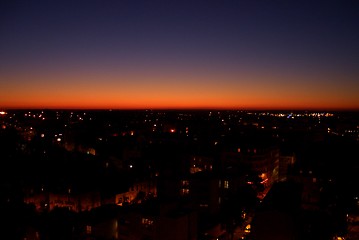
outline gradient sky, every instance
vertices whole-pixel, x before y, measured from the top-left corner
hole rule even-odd
[[[29,1],[6,0],[0,2],[0,108],[183,108],[273,109],[359,109],[359,1],[293,1],[283,0],[263,1],[245,0],[164,1],[148,0],[138,1],[134,0],[70,1],[33,0]]]

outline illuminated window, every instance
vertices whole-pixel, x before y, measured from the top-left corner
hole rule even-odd
[[[182,187],[188,187],[189,185],[189,181],[187,180],[183,180],[181,181]]]
[[[87,225],[86,228],[86,232],[87,234],[91,234],[92,231],[92,227],[89,225]]]
[[[249,223],[245,228],[244,232],[247,233],[249,233],[251,230],[251,226]]]
[[[224,183],[224,188],[227,189],[229,188],[229,181],[225,180]]]
[[[153,224],[153,220],[146,218],[142,218],[142,221],[141,221],[144,226],[147,227],[154,225]]]
[[[180,191],[180,193],[182,196],[190,194],[189,193],[189,189],[187,188],[182,188]]]

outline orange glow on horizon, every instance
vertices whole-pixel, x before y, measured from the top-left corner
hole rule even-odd
[[[173,75],[169,73],[147,75],[143,74],[122,75],[111,74],[103,75],[99,74],[89,75],[54,75],[48,74],[27,76],[28,81],[18,85],[15,80],[25,78],[24,74],[8,76],[9,83],[0,85],[0,108],[9,109],[27,108],[48,109],[260,109],[267,110],[294,109],[312,110],[317,109],[340,110],[359,110],[359,96],[357,92],[357,86],[347,86],[321,85],[310,79],[306,83],[300,80],[299,76],[291,82],[276,80],[291,78],[287,76],[243,73],[220,73],[214,74],[208,73],[204,74],[192,73]],[[221,82],[217,79],[226,79]]]
[[[135,100],[126,100],[120,99],[117,101],[110,101],[111,99],[89,99],[83,98],[64,101],[59,100],[55,101],[47,100],[43,99],[39,100],[32,99],[32,101],[20,101],[5,104],[0,108],[7,109],[241,109],[284,110],[289,109],[296,110],[314,110],[318,109],[337,110],[359,110],[359,106],[355,104],[349,104],[344,107],[339,103],[332,103],[312,104],[307,101],[288,101],[284,99],[263,101],[260,101],[254,98],[244,99],[242,104],[214,98],[206,98],[202,100],[196,99],[192,99],[174,98],[170,99],[164,98],[151,99],[141,98],[143,99],[138,98]]]

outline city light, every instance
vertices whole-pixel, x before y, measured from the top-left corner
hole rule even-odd
[[[323,118],[319,126],[321,133],[316,132],[319,123],[310,119],[318,117],[308,112],[301,113],[291,112],[298,122],[292,124],[292,118],[278,119],[277,112],[257,112],[235,111],[221,112],[219,117],[214,111],[208,119],[208,112],[162,111],[138,111],[134,112],[116,111],[113,116],[103,117],[101,111],[88,111],[86,117],[94,116],[95,125],[88,121],[79,121],[78,111],[71,114],[66,111],[56,114],[46,111],[42,116],[47,118],[46,122],[41,121],[38,111],[33,110],[30,115],[24,117],[24,111],[17,114],[8,113],[12,118],[5,116],[0,124],[17,132],[19,141],[17,148],[21,155],[39,157],[29,150],[33,147],[44,161],[33,161],[31,165],[26,165],[30,172],[36,172],[39,178],[44,175],[41,186],[28,184],[35,190],[27,190],[30,194],[24,196],[24,203],[36,205],[36,211],[52,211],[57,207],[69,208],[75,214],[93,209],[105,207],[108,203],[126,210],[128,206],[145,204],[150,200],[159,200],[163,195],[191,201],[203,212],[214,211],[219,215],[225,211],[235,211],[241,223],[236,223],[235,239],[246,239],[258,229],[251,228],[253,216],[262,217],[250,208],[242,204],[257,204],[265,209],[269,203],[272,189],[279,184],[286,183],[287,179],[297,177],[301,185],[314,184],[310,187],[306,186],[305,191],[318,191],[337,181],[333,176],[323,179],[320,174],[322,170],[311,166],[296,169],[292,168],[297,161],[295,153],[282,154],[280,147],[287,148],[278,143],[278,139],[285,139],[287,144],[296,144],[296,134],[300,131],[315,133],[314,140],[320,134],[330,139],[334,131],[340,134],[333,136],[340,139],[342,134],[355,140],[358,133],[358,123],[351,120],[342,127],[339,123],[330,125],[330,134],[326,133],[329,127]],[[300,197],[299,201],[304,202],[300,208],[316,206],[318,193],[309,192],[311,198]],[[101,201],[101,193],[96,193],[96,186],[107,186],[113,195],[106,201]],[[48,182],[46,178],[58,176],[53,170],[61,169],[69,169],[60,177],[65,180]],[[93,186],[82,189],[83,181],[91,182],[96,175]],[[346,224],[351,224],[353,213],[347,212]],[[118,190],[115,185],[123,183],[129,187],[123,190]],[[349,197],[355,206],[358,202],[358,195]],[[173,173],[177,174],[180,178],[167,182]],[[286,194],[297,196],[287,189],[281,197],[285,198]],[[143,226],[155,229],[158,225],[154,223]],[[223,239],[221,234],[214,234],[212,239]],[[333,123],[339,114],[333,118],[329,116],[328,122]],[[157,196],[157,186],[165,187]],[[339,235],[335,240],[344,240],[348,238]],[[268,139],[261,139],[263,133],[268,134]],[[332,146],[324,151],[336,150]],[[191,128],[191,138],[186,137]],[[321,152],[320,147],[312,151]],[[304,201],[315,201],[309,205]],[[37,142],[36,135],[42,140]],[[302,142],[309,145],[312,141]],[[296,149],[299,153],[304,154],[300,149]],[[37,169],[45,169],[42,173]],[[97,198],[91,194],[99,194]],[[266,126],[264,131],[260,126]]]

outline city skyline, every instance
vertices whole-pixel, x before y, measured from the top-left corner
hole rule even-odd
[[[31,2],[12,1],[1,3],[0,48],[0,108],[97,109],[242,109],[359,110],[359,45],[359,32],[357,28],[359,4],[353,1],[341,1],[291,2],[279,1],[267,3],[256,1],[188,1],[154,2],[138,1],[93,1],[84,3],[68,1],[54,2],[41,1]]]

